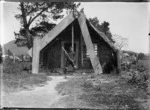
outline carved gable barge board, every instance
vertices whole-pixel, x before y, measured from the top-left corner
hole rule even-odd
[[[41,50],[49,43],[56,37],[70,24],[76,19],[74,18],[72,13],[71,13],[66,17],[57,25],[45,36],[41,39],[41,44],[40,42],[41,48]]]
[[[74,18],[72,13],[71,13],[67,16],[58,24],[47,34],[46,33],[46,37],[45,35],[41,40],[39,46],[40,44],[40,50],[41,50],[48,44],[56,37],[70,24],[76,19]],[[30,56],[32,56],[32,48],[31,48],[28,53],[29,53]]]
[[[92,65],[94,70],[95,74],[101,74],[102,72],[102,68],[100,64],[99,60],[95,54],[93,44],[91,40],[91,37],[86,23],[86,19],[85,15],[81,13],[79,18],[78,19],[82,34],[86,45],[86,47],[88,51]]]
[[[108,43],[111,48],[116,52],[118,50],[117,47],[113,46],[115,45],[111,43],[111,42],[103,32],[101,32],[98,30],[89,22],[90,26],[99,34],[106,43]]]

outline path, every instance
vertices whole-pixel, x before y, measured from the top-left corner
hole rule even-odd
[[[55,89],[56,85],[61,82],[68,81],[62,76],[51,76],[52,80],[48,82],[45,86],[41,87],[36,87],[34,90],[30,91],[23,91],[16,93],[8,94],[3,95],[2,106],[3,107],[26,107],[31,108],[29,107],[38,108],[45,108],[52,107],[52,105],[58,101],[58,100],[64,96],[59,95]]]

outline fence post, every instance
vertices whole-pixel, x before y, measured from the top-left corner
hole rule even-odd
[[[33,41],[33,47],[32,60],[32,73],[34,74],[38,74],[39,72],[39,63],[40,49],[40,38],[39,37],[35,37]]]

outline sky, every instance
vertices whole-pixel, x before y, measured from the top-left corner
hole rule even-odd
[[[86,17],[89,18],[97,17],[101,23],[104,21],[106,21],[110,23],[110,30],[113,35],[119,35],[123,37],[128,39],[128,46],[126,49],[137,52],[149,53],[149,40],[148,36],[149,30],[148,7],[148,3],[128,3],[122,2],[118,3],[112,2],[111,3],[105,2],[93,2],[87,3],[89,2],[83,2],[85,3],[81,3],[81,9],[83,6]],[[19,13],[18,8],[17,10],[18,5],[19,4],[15,2],[14,4],[13,2],[7,3],[5,1],[1,7],[3,13],[2,20],[3,27],[2,30],[2,34],[1,43],[4,44],[10,41],[15,39],[14,32],[18,32],[20,27],[19,21],[17,21],[15,17],[14,17],[16,13]]]

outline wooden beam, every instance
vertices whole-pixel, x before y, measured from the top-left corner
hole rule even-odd
[[[35,74],[39,73],[39,64],[40,50],[40,44],[39,46],[40,38],[39,37],[35,37],[33,43],[33,51],[32,64],[32,73]]]
[[[55,28],[51,30],[47,35],[43,37],[40,44],[41,46],[40,51],[42,49],[49,43],[57,36],[59,35],[57,34],[59,34],[70,24],[76,19],[74,18],[72,13],[70,13],[67,17],[62,20],[59,24],[54,27]]]
[[[57,25],[47,34],[45,34],[47,35],[43,37],[39,43],[40,47],[40,51],[41,50],[48,44],[57,36],[70,24],[76,19],[74,18],[72,13],[71,13],[67,16]],[[31,48],[28,53],[29,53],[30,56],[32,56],[32,48]]]
[[[72,22],[72,48],[74,52],[74,26]]]
[[[120,50],[117,50],[116,55],[117,53],[117,72],[120,73],[121,67],[120,54]]]
[[[83,68],[83,40],[82,33],[80,33],[80,41],[81,53],[81,62]]]
[[[76,50],[76,56],[75,54],[76,59],[75,63],[77,67],[78,70],[79,66],[78,64],[79,54],[79,42],[77,41],[75,41],[76,47],[75,46]]]
[[[82,34],[86,45],[86,47],[88,51],[92,65],[94,70],[95,74],[101,74],[102,72],[102,70],[99,60],[96,55],[94,49],[93,43],[92,43],[90,34],[86,23],[86,19],[85,15],[81,13],[79,18],[78,19]]]

